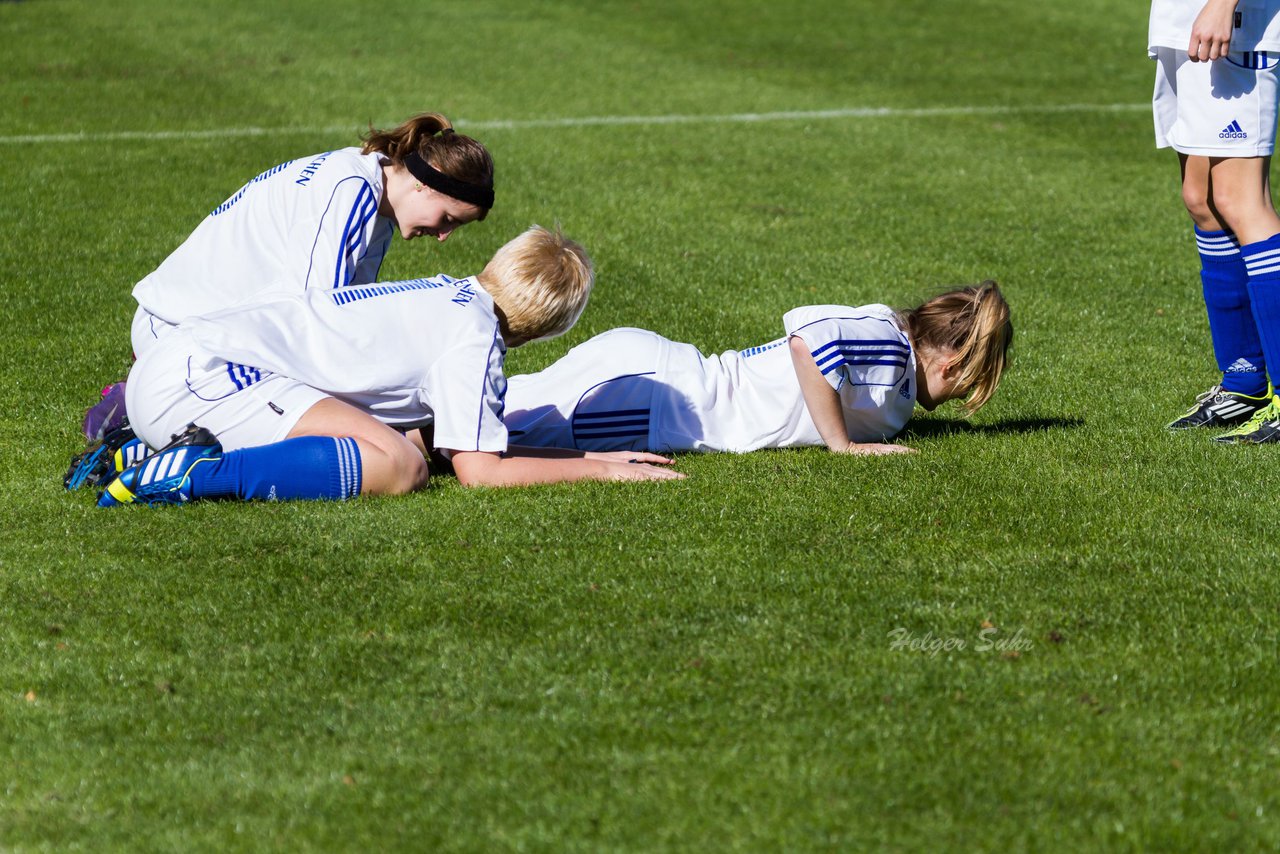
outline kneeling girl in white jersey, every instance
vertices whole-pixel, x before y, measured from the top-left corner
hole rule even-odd
[[[424,112],[387,131],[371,130],[360,147],[343,148],[301,157],[272,167],[254,178],[210,212],[186,240],[132,290],[138,303],[131,334],[134,355],[140,356],[186,317],[206,315],[248,300],[268,290],[325,290],[374,282],[395,233],[407,240],[427,236],[443,242],[454,230],[486,216],[494,201],[494,165],[488,150],[476,140],[454,132],[447,117]],[[105,399],[87,413],[83,430],[91,441],[114,427],[123,415],[120,399],[123,389],[108,387]]]
[[[592,338],[543,371],[509,378],[505,420],[513,444],[597,451],[748,451],[764,448],[824,445],[839,453],[878,454],[908,451],[907,447],[886,443],[904,428],[917,403],[928,411],[948,400],[966,397],[966,411],[973,414],[992,397],[1003,374],[1012,333],[1008,306],[994,281],[942,294],[902,314],[880,304],[857,307],[821,305],[796,308],[783,315],[784,336],[756,347],[706,357],[695,348],[642,329],[615,329]]]
[[[324,290],[374,282],[395,232],[406,240],[428,235],[442,242],[457,228],[485,217],[494,204],[493,161],[480,142],[454,132],[447,117],[425,112],[388,131],[371,131],[362,145],[310,155],[274,166],[251,180],[211,212],[194,231],[158,268],[138,283],[132,292],[139,305],[131,342],[139,357],[164,333],[187,317],[202,316],[241,303],[266,291]]]
[[[337,289],[274,293],[244,305],[184,321],[139,357],[128,378],[127,399],[132,425],[142,441],[162,450],[112,479],[100,497],[101,507],[124,503],[180,503],[199,498],[321,499],[410,492],[424,486],[429,478],[424,454],[436,448],[448,455],[462,484],[499,486],[584,479],[648,479],[680,476],[644,463],[669,461],[647,454],[640,465],[627,463],[635,455],[509,456],[503,414],[503,360],[507,347],[566,332],[584,309],[594,276],[583,248],[559,234],[535,227],[501,248],[480,275],[459,280],[446,276]],[[435,436],[431,448],[418,427]]]

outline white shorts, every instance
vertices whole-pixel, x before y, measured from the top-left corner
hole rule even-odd
[[[570,350],[564,357],[540,373],[509,377],[504,417],[512,446],[576,448],[585,451],[648,450],[660,452],[701,449],[701,407],[681,387],[696,387],[703,379],[701,354],[691,345],[674,342],[648,330],[621,328],[604,332]],[[672,368],[673,360],[685,369]]]
[[[1157,69],[1153,99],[1156,148],[1172,147],[1182,154],[1212,157],[1254,157],[1271,155],[1274,149],[1277,113],[1277,66],[1280,62],[1280,54],[1263,52],[1231,53],[1225,58],[1210,62],[1191,62],[1186,51],[1160,46],[1156,50]]]
[[[192,422],[213,432],[227,451],[277,442],[285,439],[305,412],[328,395],[295,380],[248,366],[230,363],[203,350],[184,328],[172,327],[142,352],[130,372],[126,387],[126,407],[132,427],[145,444],[157,449]]]
[[[152,314],[144,308],[139,306],[132,321],[131,332],[131,344],[135,358],[139,358],[157,342],[163,337],[178,327],[169,323]]]

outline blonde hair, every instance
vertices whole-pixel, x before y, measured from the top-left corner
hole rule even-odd
[[[376,130],[370,124],[369,133],[363,137],[362,154],[379,153],[398,166],[404,167],[404,158],[414,152],[437,170],[459,181],[480,186],[493,186],[494,164],[490,154],[483,144],[472,138],[455,132],[449,119],[438,113],[422,113],[412,117],[391,130]],[[483,221],[489,210],[482,207],[479,219]]]
[[[963,405],[968,416],[974,414],[994,395],[1007,364],[1007,352],[1012,342],[1013,332],[1009,307],[996,281],[988,280],[978,285],[960,288],[936,296],[916,308],[900,314],[913,348],[954,355],[958,369],[957,388],[969,390]]]
[[[557,336],[571,328],[585,308],[594,279],[592,262],[582,246],[566,237],[558,228],[554,231],[535,225],[499,249],[477,277],[481,285],[492,297],[503,324],[503,333],[514,347],[532,340]]]

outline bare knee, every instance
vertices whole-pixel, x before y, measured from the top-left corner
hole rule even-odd
[[[401,495],[423,489],[429,481],[429,472],[427,464],[420,451],[408,440],[394,433],[394,440],[376,442],[358,439],[362,460],[362,494]]]
[[[1208,187],[1188,183],[1184,183],[1182,190],[1182,199],[1185,207],[1195,224],[1203,230],[1219,230],[1221,226],[1210,203]],[[1218,201],[1215,196],[1214,203]]]
[[[410,493],[425,488],[429,481],[429,468],[421,453],[411,443],[405,442],[406,447],[398,447],[393,464],[396,476],[386,494],[400,495]]]
[[[1213,205],[1225,226],[1241,236],[1242,242],[1264,238],[1275,231],[1276,216],[1269,200],[1250,188],[1239,188],[1225,185],[1214,190]],[[1260,237],[1252,236],[1260,233]]]

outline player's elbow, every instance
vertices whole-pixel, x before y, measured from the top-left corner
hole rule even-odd
[[[497,468],[501,458],[496,453],[474,452],[454,452],[452,462],[459,484],[465,487],[479,487],[500,485],[497,478]]]

